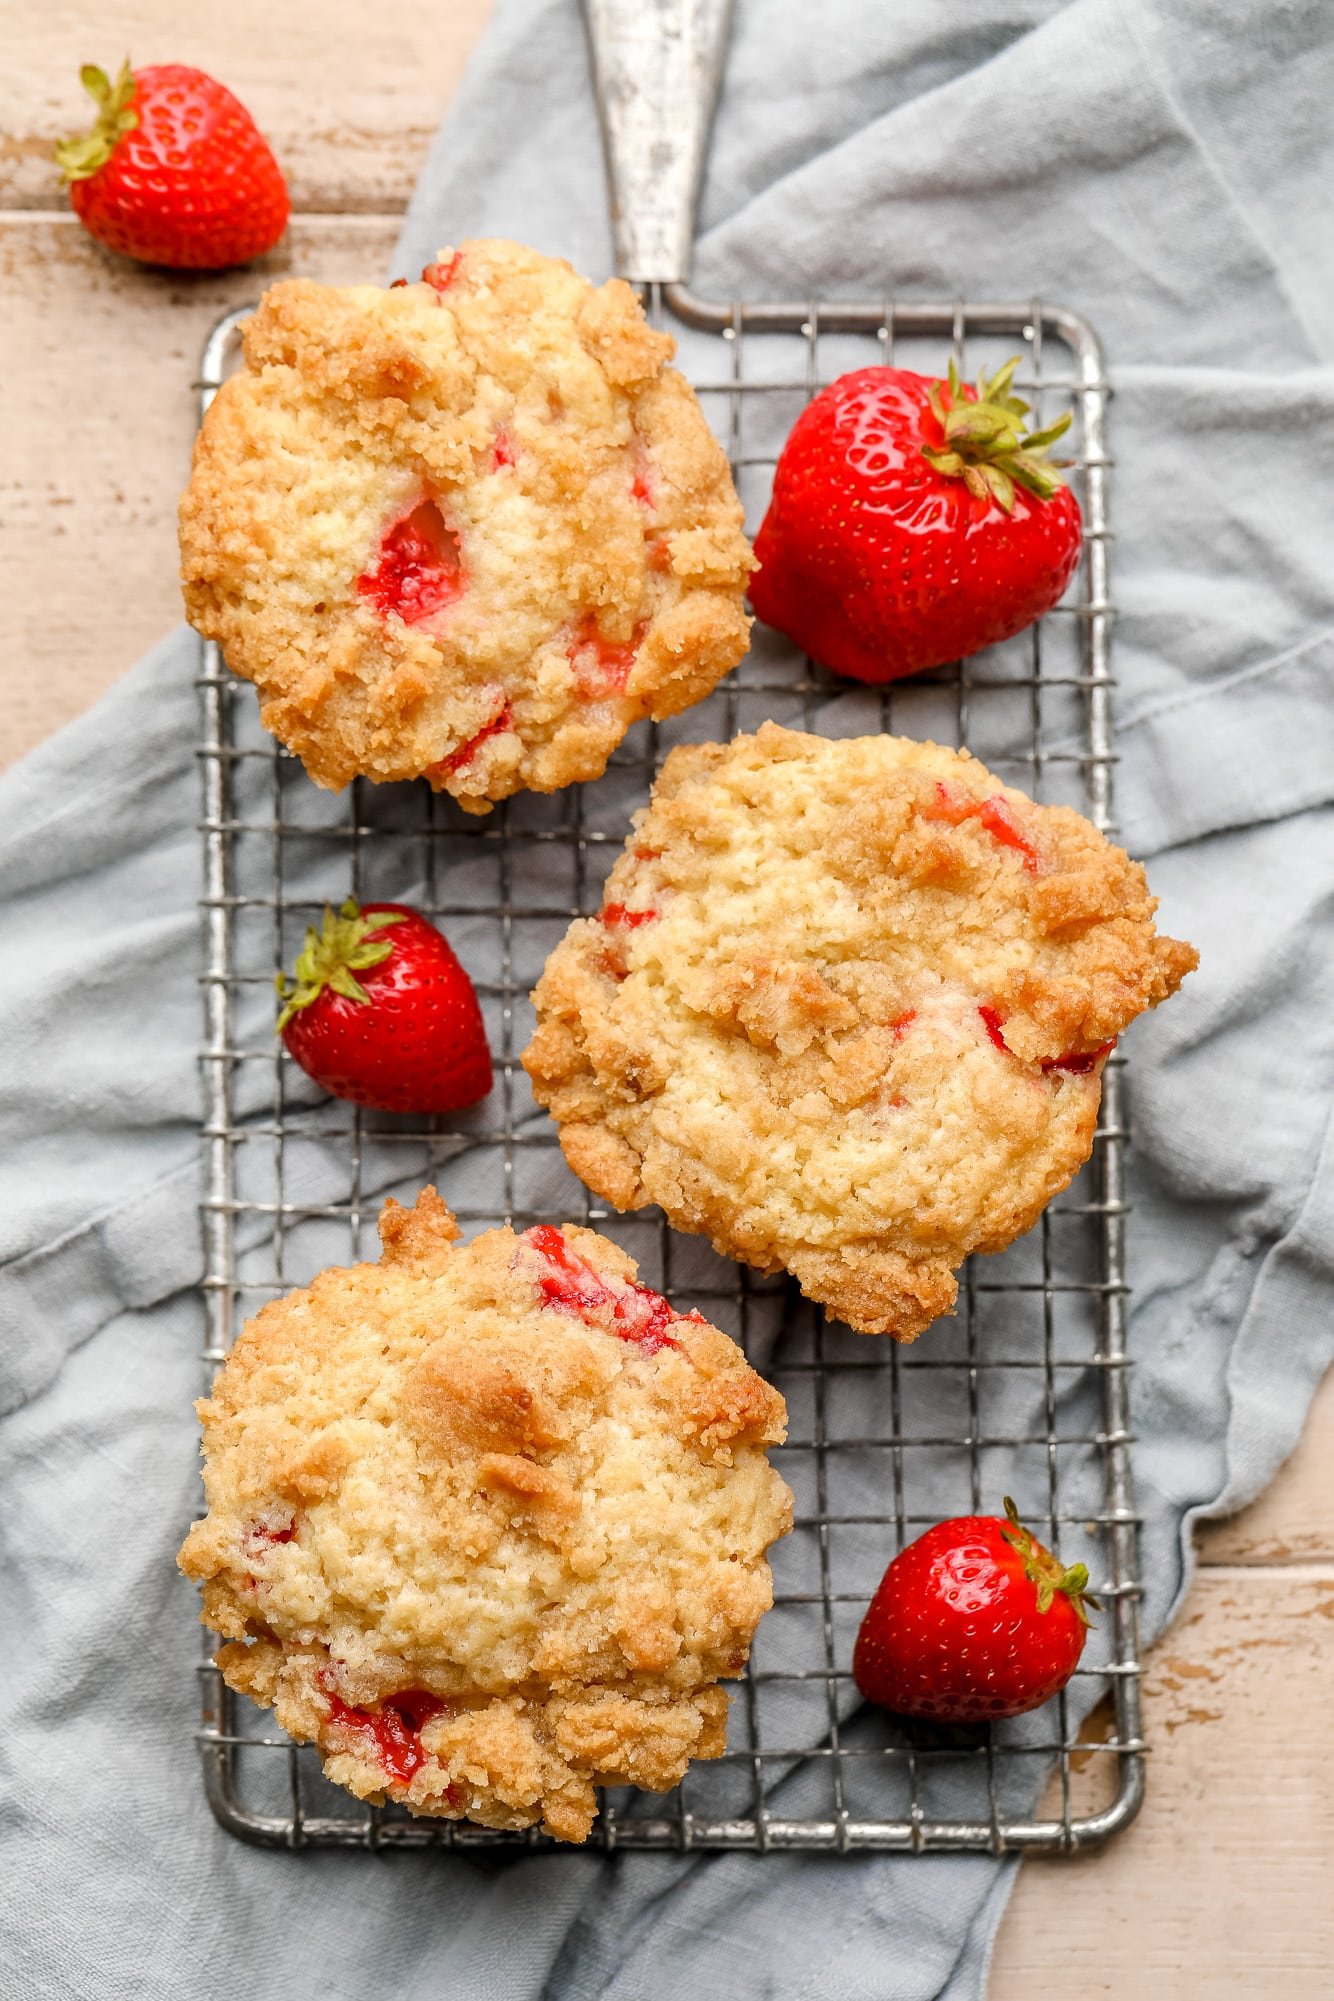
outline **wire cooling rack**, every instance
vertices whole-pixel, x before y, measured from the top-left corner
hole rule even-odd
[[[712,306],[672,286],[650,290],[649,311],[678,336],[681,362],[729,453],[753,533],[782,440],[807,397],[844,369],[882,360],[940,373],[952,355],[966,376],[1020,351],[1018,385],[1044,424],[1071,410],[1070,456],[1085,523],[1084,558],[1063,604],[1015,642],[880,692],[834,680],[757,627],[751,655],[713,696],[670,724],[633,729],[599,783],[511,801],[477,821],[422,784],[320,793],[258,727],[255,697],[202,647],[205,1365],[211,1374],[247,1314],[328,1264],[377,1255],[373,1223],[381,1197],[435,1179],[466,1229],[580,1219],[611,1234],[639,1259],[644,1279],[728,1329],[787,1396],[792,1429],[774,1457],[797,1495],[795,1532],[774,1551],[775,1599],[733,1698],[727,1755],[694,1768],[673,1794],[607,1793],[590,1841],[593,1848],[1068,1851],[1099,1843],[1134,1817],[1144,1792],[1137,1630],[1137,1521],[1131,1493],[1124,1328],[1122,1059],[1108,1063],[1093,1161],[1020,1244],[966,1268],[957,1312],[908,1350],[828,1324],[785,1282],[755,1277],[645,1212],[624,1219],[601,1207],[563,1167],[553,1126],[533,1106],[518,1058],[532,1023],[527,993],[571,918],[598,907],[602,883],[662,757],[675,741],[727,738],[768,718],[840,736],[884,729],[970,746],[1006,780],[1112,827],[1113,772],[1104,369],[1096,337],[1076,315],[1041,304],[776,304]],[[1104,1610],[1071,1687],[1035,1716],[965,1732],[909,1724],[859,1706],[848,1669],[859,1616],[888,1558],[930,1522],[953,1512],[994,1510],[1008,1491],[1041,1537],[1087,1563]],[[272,980],[322,906],[349,893],[415,901],[441,922],[476,979],[499,1072],[491,1098],[453,1122],[392,1119],[319,1098],[274,1038]],[[206,1795],[221,1824],[244,1840],[276,1846],[535,1848],[545,1839],[364,1807],[325,1782],[313,1751],[293,1746],[268,1716],[230,1693],[205,1660],[201,1736]],[[239,312],[217,325],[202,357],[201,410],[234,363]]]

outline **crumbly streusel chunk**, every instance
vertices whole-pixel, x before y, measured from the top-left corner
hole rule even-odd
[[[338,289],[296,279],[272,287],[243,331],[247,368],[221,389],[202,427],[181,512],[182,579],[189,619],[259,691],[263,720],[320,784],[338,789],[359,773],[379,782],[424,777],[475,812],[523,788],[545,792],[596,775],[635,719],[671,715],[704,696],[744,653],[749,624],[741,600],[752,563],[725,457],[684,378],[667,366],[674,343],[648,326],[633,291],[619,279],[595,289],[567,264],[504,241],[481,240],[442,253],[419,284]]]
[[[430,1187],[411,1210],[385,1204],[380,1263],[323,1272],[311,1286],[268,1305],[245,1327],[209,1398],[201,1402],[208,1512],[185,1539],[181,1568],[203,1583],[204,1622],[230,1639],[217,1657],[228,1684],[271,1706],[291,1736],[318,1744],[328,1776],[363,1799],[510,1829],[534,1824],[574,1842],[588,1834],[600,1782],[670,1788],[691,1760],[723,1751],[727,1700],[718,1678],[739,1673],[772,1590],[765,1550],[791,1526],[791,1495],[764,1455],[784,1435],[786,1408],[723,1333],[636,1284],[633,1261],[588,1229],[494,1230],[457,1249],[455,1221]]]
[[[1192,947],[1155,934],[1144,871],[1070,808],[1035,805],[965,753],[888,736],[832,741],[766,724],[755,737],[673,751],[609,881],[600,917],[576,921],[551,957],[534,995],[539,1026],[523,1058],[538,1098],[559,1122],[566,1160],[594,1191],[623,1210],[658,1202],[676,1228],[707,1234],[717,1249],[765,1270],[789,1269],[809,1296],[858,1330],[911,1339],[956,1300],[955,1270],[970,1252],[1001,1250],[1029,1226],[1090,1153],[1107,1048],[1137,1014],[1171,994],[1197,960]]]

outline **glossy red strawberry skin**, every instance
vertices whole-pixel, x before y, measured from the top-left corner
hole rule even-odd
[[[961,479],[941,474],[921,454],[921,446],[940,447],[944,435],[927,399],[933,379],[906,370],[872,367],[841,376],[809,404],[795,424],[779,459],[770,504],[754,546],[761,567],[749,585],[752,608],[761,620],[785,633],[822,665],[863,682],[883,683],[963,657],[1020,632],[1060,600],[1078,561],[1082,534],[1078,502],[1064,485],[1045,501],[1019,488],[1009,515],[991,495],[977,499]]]
[[[1057,1589],[1046,1612],[1038,1611],[1038,1586],[1025,1572],[1024,1558],[1005,1538],[1006,1521],[993,1517],[960,1517],[935,1525],[892,1560],[864,1618],[854,1649],[852,1674],[865,1699],[903,1715],[943,1722],[970,1723],[1018,1716],[1045,1703],[1068,1682],[1081,1656],[1087,1629],[1070,1597]]]
[[[483,1098],[492,1089],[492,1066],[479,1005],[471,981],[444,936],[419,913],[400,903],[364,904],[363,915],[400,911],[401,921],[375,935],[393,945],[388,958],[356,974],[368,998],[361,1003],[325,987],[314,1001],[293,1015],[281,1032],[285,1047],[302,1069],[334,1096],[381,1111],[439,1114],[461,1110]]]
[[[70,183],[71,204],[90,234],[107,247],[138,261],[180,269],[214,270],[249,261],[274,247],[288,223],[290,203],[285,181],[273,153],[248,112],[228,89],[199,69],[173,64],[150,66],[134,71],[134,107],[140,123],[120,137],[110,159],[94,175]]]

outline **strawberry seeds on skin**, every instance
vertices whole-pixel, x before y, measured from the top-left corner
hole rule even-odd
[[[279,973],[276,986],[283,1003],[277,1025],[289,1054],[318,1084],[335,1096],[381,1111],[441,1114],[462,1110],[486,1096],[492,1086],[492,1066],[480,1008],[470,979],[443,934],[411,906],[389,903],[359,905],[350,898],[336,915],[326,907],[321,929],[309,928],[291,982]]]

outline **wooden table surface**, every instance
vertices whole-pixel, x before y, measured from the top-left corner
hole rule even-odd
[[[255,0],[202,0],[187,12],[164,0],[125,0],[112,33],[91,0],[50,8],[22,0],[20,31],[9,36],[8,108],[0,112],[0,276],[5,298],[0,365],[0,647],[6,698],[0,709],[0,762],[10,762],[87,706],[178,618],[173,516],[195,422],[189,385],[203,332],[221,310],[252,297],[265,275],[293,271],[345,282],[379,275],[431,135],[487,12],[487,0],[447,0],[424,18],[417,0],[327,0],[317,12]],[[1028,1862],[1000,1933],[990,1990],[993,2001],[1135,1996],[1135,2001],[1240,2001],[1264,1991],[1278,2001],[1313,2001],[1334,1991],[1334,1781],[1334,1382],[1317,1399],[1301,1448],[1258,1504],[1200,1537],[1200,1571],[1180,1620],[1149,1656],[1145,1697],[1151,1760],[1147,1805],[1137,1823],[1098,1856]],[[263,269],[195,279],[144,272],[98,251],[71,218],[48,157],[53,139],[85,120],[76,70],[87,59],[113,67],[127,46],[135,62],[186,60],[220,75],[249,105],[285,164],[295,203],[289,240]]]

